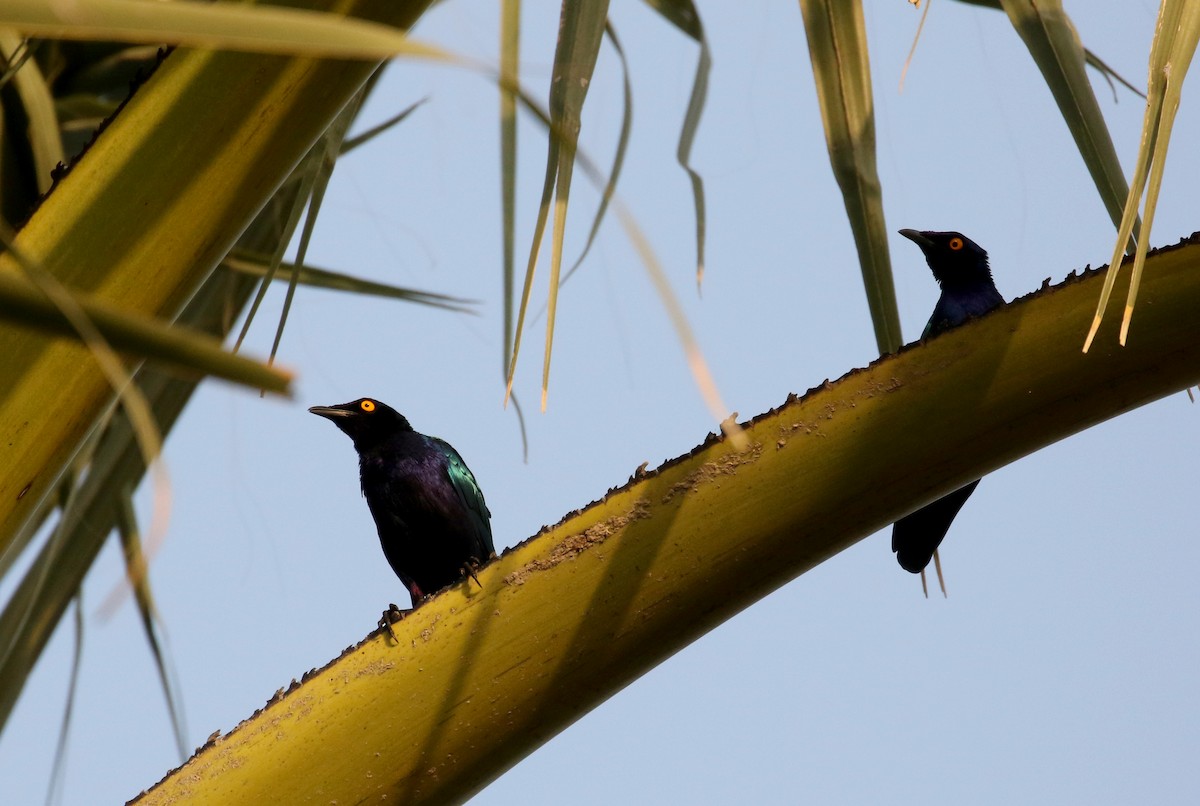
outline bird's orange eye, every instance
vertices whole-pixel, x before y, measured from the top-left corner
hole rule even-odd
[[[958,251],[962,249],[964,245],[963,239],[958,237],[954,237],[949,240],[948,244],[949,248],[953,251]]]
[[[360,403],[361,410],[365,412],[371,412],[375,410],[376,406],[373,400],[365,399]]]

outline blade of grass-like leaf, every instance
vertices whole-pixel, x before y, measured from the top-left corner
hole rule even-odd
[[[52,182],[51,173],[60,162],[66,162],[53,96],[35,60],[26,59],[12,77],[12,84],[18,95],[22,109],[27,119],[27,139],[32,155],[38,193],[45,193],[50,187]],[[21,38],[12,31],[0,29],[0,54],[11,54],[21,47]]]
[[[307,206],[311,210],[314,189],[318,184],[326,157],[329,130],[325,131],[313,145],[288,180],[298,185],[298,191],[293,198],[292,206],[284,222],[270,258],[264,265],[263,280],[253,301],[235,343],[234,350],[240,349],[271,281],[275,280],[288,245],[291,241],[302,214]],[[369,77],[360,91],[346,108],[342,110],[331,125],[337,125],[337,121],[346,120],[346,128],[361,106],[361,101],[374,85],[380,72],[377,68]],[[289,287],[268,364],[273,362],[299,274],[293,271],[288,277]],[[303,252],[297,262],[303,269]],[[353,110],[347,119],[347,108]],[[306,250],[307,238],[302,241]],[[311,212],[308,220],[315,220]],[[346,129],[342,130],[343,137]]]
[[[1139,230],[1138,245],[1118,343],[1125,345],[1129,327],[1145,263],[1153,221],[1163,177],[1174,122],[1180,103],[1183,83],[1200,40],[1200,5],[1182,0],[1163,0],[1163,7],[1170,15],[1166,22],[1171,29],[1165,50],[1166,60],[1158,72],[1164,85],[1162,108],[1153,146],[1154,150],[1146,195],[1142,223]]]
[[[623,49],[612,25],[608,21],[605,28],[605,32],[612,43],[621,65],[623,82],[623,118],[616,151],[606,185],[583,250],[571,268],[563,277],[561,285],[564,285],[581,265],[589,252],[597,235],[616,187],[624,161],[632,126],[632,91],[627,60]]]
[[[565,147],[559,152],[562,159],[557,175],[556,194],[554,205],[554,217],[551,237],[550,274],[550,284],[547,300],[547,318],[540,405],[540,410],[544,413],[547,407],[548,386],[557,304],[557,292],[560,285],[561,255],[563,246],[571,176],[573,172],[573,154],[572,149]]]
[[[561,13],[559,35],[552,74],[549,101],[551,118],[565,137],[558,150],[553,226],[550,256],[550,272],[547,309],[547,321],[540,408],[544,412],[547,404],[548,386],[567,211],[583,107],[592,78],[607,19],[608,0],[564,0]]]
[[[175,677],[171,672],[170,658],[159,639],[157,625],[159,620],[149,581],[147,560],[142,551],[141,541],[131,497],[133,491],[127,488],[125,494],[121,496],[117,510],[117,532],[121,545],[128,583],[133,590],[144,632],[156,665],[171,721],[181,761],[186,761],[188,755],[186,721],[181,697],[178,688],[173,682]],[[109,601],[101,609],[111,614],[119,601],[110,596]]]
[[[446,51],[408,39],[401,30],[387,25],[333,14],[274,6],[188,2],[160,3],[141,0],[77,0],[71,3],[48,3],[43,0],[7,0],[0,8],[0,26],[11,27],[26,35],[47,38],[168,44],[238,51],[376,60],[402,55],[442,61],[452,60]]]
[[[692,89],[676,152],[677,161],[687,174],[691,183],[696,220],[697,290],[701,288],[705,267],[706,217],[706,204],[702,177],[690,164],[691,151],[706,101],[708,81],[712,63],[710,51],[698,12],[691,0],[646,0],[647,4],[656,10],[668,21],[698,44],[700,52]]]
[[[276,278],[288,245],[292,239],[300,217],[306,206],[311,208],[313,192],[321,177],[321,166],[327,160],[326,145],[329,134],[328,129],[312,147],[288,181],[299,185],[289,213],[283,224],[271,256],[263,265],[262,282],[236,340],[234,350],[239,349],[266,293],[269,283]],[[345,120],[347,128],[361,107],[361,102],[374,86],[380,74],[380,68],[373,72],[355,98],[335,119],[335,126],[339,120]],[[287,275],[289,291],[271,355],[272,363],[295,286],[304,271],[302,256],[299,261],[301,273],[293,271]],[[359,143],[368,141],[382,131],[404,119],[421,101],[391,119],[360,136]],[[342,131],[343,142],[338,153],[343,153],[358,145],[344,146],[345,127]],[[315,221],[314,215],[310,212],[309,220]],[[306,238],[302,241],[306,250]],[[348,116],[346,110],[352,108]]]
[[[659,285],[654,273],[659,264],[648,241],[637,226],[635,217],[626,209],[618,196],[614,196],[612,206],[619,212],[618,219],[627,237],[639,251],[643,264],[666,300],[664,304],[673,325],[680,323],[675,329],[694,379],[709,410],[720,423],[725,433],[733,438],[737,447],[742,450],[746,443],[740,427],[728,417],[707,364],[692,335],[685,316],[660,268],[658,273]],[[510,398],[524,320],[530,295],[533,268],[536,263],[536,247],[540,242],[549,211],[549,201],[553,185],[553,173],[548,167],[544,181],[543,194],[535,229],[534,248],[525,281],[505,395],[505,403]],[[562,132],[551,120],[548,113],[518,85],[507,84],[496,74],[497,83],[515,93],[521,106],[535,117],[549,132],[551,145],[547,157],[548,166],[553,167],[557,158],[553,145],[565,138]],[[583,150],[577,150],[576,159],[583,172],[598,190],[607,185],[603,175]]]
[[[515,328],[513,332],[511,352],[506,372],[505,405],[512,396],[512,388],[522,340],[524,325],[531,294],[538,253],[548,218],[553,189],[561,137],[557,126],[532,98],[527,98],[518,85],[508,83],[501,77],[496,77],[501,88],[510,90],[548,129],[547,163],[544,176],[542,194],[534,227],[534,231]]]
[[[1113,93],[1114,103],[1118,101],[1117,91],[1114,81],[1118,82],[1142,99],[1146,99],[1146,93],[1135,86],[1114,70],[1110,66],[1085,47],[1084,52],[1086,64],[1099,72],[1109,85]]]
[[[513,345],[507,373],[507,379],[504,400],[505,406],[512,393],[516,364],[518,360],[539,252],[554,195],[555,182],[564,144],[576,141],[578,131],[572,134],[561,119],[561,114],[554,109],[553,97],[549,113],[542,111],[536,102],[525,96],[518,86],[508,85],[498,77],[498,82],[512,91],[527,109],[533,110],[549,131],[547,147],[547,161],[544,176],[542,193],[535,224],[513,339]],[[563,28],[560,23],[560,35],[559,48],[563,45]],[[562,82],[552,78],[552,88]],[[559,56],[556,52],[556,71]],[[565,2],[562,13],[566,15]]]
[[[1125,346],[1130,323],[1144,266],[1148,245],[1148,239],[1153,223],[1158,194],[1161,187],[1167,149],[1176,109],[1167,101],[1161,111],[1160,120],[1156,126],[1151,163],[1146,188],[1146,196],[1144,204],[1144,212],[1138,227],[1137,247],[1134,257],[1131,280],[1118,338],[1119,344]]]
[[[297,249],[296,265],[302,268],[320,207],[345,137],[364,100],[366,90],[374,83],[370,81],[358,92],[332,122],[324,134],[314,146],[312,153],[314,158],[310,166],[313,174],[307,195],[307,212]],[[294,271],[289,279],[287,289],[268,362],[273,365],[280,344],[297,285],[299,273]],[[379,75],[378,68],[373,75]]]
[[[705,252],[706,236],[706,201],[702,176],[691,165],[691,150],[706,100],[708,79],[711,68],[711,57],[706,40],[701,39],[701,48],[692,91],[676,151],[677,160],[686,172],[692,187],[696,225],[696,244],[697,266],[696,274],[697,290],[701,287],[706,264]]]
[[[269,286],[274,279],[285,252],[294,234],[302,213],[311,196],[313,184],[316,180],[316,170],[323,144],[323,137],[317,140],[309,150],[289,179],[290,182],[296,182],[300,188],[282,225],[280,235],[261,283],[247,313],[233,347],[235,353],[239,350],[255,318]]]
[[[344,156],[363,144],[382,134],[402,122],[419,107],[428,101],[427,97],[415,102],[397,114],[359,134],[344,140],[338,156]]]
[[[60,797],[65,778],[67,741],[78,686],[81,667],[84,631],[84,625],[82,601],[82,591],[78,590],[75,597],[75,616],[74,621],[75,637],[65,706],[51,771],[46,803],[51,805]]]
[[[268,281],[273,278],[282,259],[283,253],[294,231],[301,209],[308,208],[297,251],[296,266],[303,270],[308,246],[320,207],[337,159],[342,150],[346,135],[358,113],[364,100],[374,86],[382,68],[375,70],[361,89],[335,118],[310,151],[300,168],[301,186],[295,204],[261,287],[243,331],[244,335],[255,310],[261,300]],[[278,350],[301,272],[293,271],[288,278],[288,286],[268,361],[273,364]],[[398,121],[407,115],[407,111],[398,116]]]
[[[1151,81],[1149,89],[1139,151],[1132,178],[1130,192],[1125,203],[1114,250],[1114,255],[1110,263],[1113,269],[1106,273],[1092,324],[1085,339],[1082,352],[1087,353],[1097,332],[1121,266],[1121,258],[1126,251],[1131,239],[1139,204],[1144,191],[1150,164],[1152,145],[1156,138],[1163,96],[1162,87]]]
[[[1060,110],[1114,225],[1119,227],[1129,189],[1107,127],[1085,70],[1086,61],[1079,36],[1059,0],[1001,0],[1001,5],[1039,68]]]
[[[0,52],[0,66],[4,67],[0,73],[0,89],[6,87],[14,78],[17,72],[32,56],[28,41],[17,35],[15,46],[11,44],[6,45]],[[0,33],[6,34],[14,33],[0,28]]]
[[[503,296],[502,375],[506,380],[513,350],[513,297],[515,281],[515,226],[517,139],[516,118],[517,95],[511,88],[519,86],[520,0],[502,0],[500,19],[500,51],[499,74],[500,102],[500,150],[502,229],[502,292]],[[523,460],[528,461],[528,442],[526,426],[522,408],[515,394],[512,401],[521,436]]]
[[[1164,167],[1171,127],[1178,107],[1183,80],[1200,40],[1200,6],[1178,0],[1164,0],[1160,6],[1155,36],[1149,60],[1148,96],[1139,151],[1114,250],[1113,267],[1120,267],[1118,260],[1132,237],[1138,205],[1146,193],[1145,219],[1138,228],[1133,274],[1119,337],[1120,344],[1124,345],[1149,241],[1149,235]],[[1114,269],[1106,275],[1094,318],[1084,343],[1083,352],[1088,352],[1097,332],[1118,273]]]
[[[903,92],[907,72],[911,64],[933,1],[929,0],[922,12],[912,44],[901,71],[898,87],[898,92]],[[924,584],[924,577],[922,574],[922,580]]]
[[[24,676],[14,676],[8,672],[14,666],[21,667],[20,661],[30,648],[29,637],[45,627],[45,622],[40,618],[43,612],[37,606],[38,600],[51,590],[60,595],[63,611],[69,601],[79,594],[80,584],[63,585],[59,561],[67,555],[68,542],[63,524],[78,514],[80,500],[74,485],[79,474],[71,473],[57,488],[59,502],[63,515],[51,531],[43,547],[0,612],[0,671],[5,673],[0,679],[0,727],[5,723],[15,701],[14,683],[18,692]]]
[[[895,352],[903,341],[894,289],[880,183],[876,167],[874,117],[867,43],[860,0],[799,0],[801,8],[832,168],[842,193],[855,242],[878,348],[883,353]]]
[[[274,280],[287,281],[296,273],[298,283],[311,287],[401,300],[462,313],[475,314],[473,306],[478,305],[478,301],[431,292],[416,290],[367,280],[336,272],[305,265],[298,270],[294,262],[282,261],[274,276]],[[226,269],[250,276],[263,277],[268,273],[270,258],[236,250],[221,263]]]
[[[517,139],[516,118],[517,94],[514,90],[519,84],[520,0],[502,0],[500,31],[499,94],[500,106],[500,160],[501,176],[503,308],[502,371],[507,378],[513,350],[513,295],[515,283],[515,226]]]
[[[68,295],[96,337],[104,339],[115,349],[152,359],[185,372],[202,373],[255,388],[264,388],[280,394],[288,394],[292,375],[284,370],[265,366],[255,361],[229,353],[214,339],[163,324],[142,316],[136,316],[83,296]],[[78,338],[77,322],[73,316],[66,314],[37,287],[6,272],[0,272],[0,304],[6,321],[18,322],[59,335]],[[105,364],[111,370],[125,373],[115,356]],[[116,374],[111,377],[118,388],[124,383],[123,376]]]

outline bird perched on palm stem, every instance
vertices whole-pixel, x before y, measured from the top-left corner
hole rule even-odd
[[[495,556],[488,509],[477,481],[457,451],[445,441],[416,432],[405,417],[379,400],[363,398],[342,405],[310,407],[309,411],[330,420],[352,439],[359,458],[361,488],[376,524],[385,557],[410,594],[414,608],[424,598],[469,575],[477,581],[475,570]],[[385,613],[389,628],[394,618]],[[393,605],[390,614],[400,612]]]
[[[959,325],[971,318],[982,315],[1006,303],[994,285],[986,251],[959,232],[938,232],[901,229],[900,234],[916,243],[921,249],[934,276],[941,288],[940,297],[921,337],[933,336]],[[924,569],[933,558],[942,592],[946,593],[938,549],[958,512],[980,482],[975,480],[895,522],[893,529],[892,547],[902,568],[910,572],[921,574],[923,589],[927,592]]]

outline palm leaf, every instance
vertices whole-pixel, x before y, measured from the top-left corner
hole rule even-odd
[[[697,289],[702,285],[705,268],[705,249],[707,225],[706,205],[703,180],[701,176],[691,165],[691,152],[706,102],[709,76],[712,65],[711,54],[698,11],[691,0],[647,0],[648,4],[679,30],[696,42],[699,47],[699,56],[688,105],[677,146],[676,157],[678,162],[688,175],[692,189],[696,223]]]
[[[1125,200],[1114,251],[1113,265],[1117,265],[1118,256],[1126,251],[1136,229],[1136,251],[1119,338],[1120,344],[1125,345],[1145,263],[1149,239],[1175,116],[1179,106],[1183,82],[1200,40],[1200,6],[1180,0],[1163,0],[1159,14],[1156,33],[1150,56],[1149,90],[1139,150],[1131,187]],[[1116,272],[1111,272],[1102,289],[1094,318],[1084,343],[1083,352],[1088,352],[1097,333],[1116,278]],[[1139,222],[1137,209],[1144,192],[1145,196],[1144,214]]]
[[[893,281],[880,182],[876,166],[874,114],[866,36],[860,0],[801,0],[801,7],[830,159],[844,202],[857,250],[877,345],[882,355],[896,351],[903,342]]]

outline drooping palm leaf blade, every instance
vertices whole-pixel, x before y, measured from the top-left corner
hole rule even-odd
[[[684,118],[676,151],[676,159],[688,175],[692,189],[696,223],[696,233],[697,289],[702,285],[705,268],[705,247],[707,236],[707,207],[705,197],[703,178],[691,165],[691,152],[706,103],[709,77],[712,65],[711,53],[699,14],[692,0],[645,0],[648,4],[679,30],[696,42],[699,47],[699,54],[687,110]]]
[[[878,348],[882,354],[894,352],[903,342],[893,281],[880,182],[876,166],[874,112],[866,34],[860,0],[800,0],[801,7],[831,164],[842,195],[855,243]]]
[[[1127,250],[1136,229],[1136,248],[1130,285],[1118,340],[1125,345],[1146,258],[1148,244],[1175,116],[1179,106],[1183,82],[1200,40],[1200,5],[1179,0],[1162,0],[1149,62],[1149,85],[1140,146],[1131,184],[1120,221],[1112,265],[1117,265],[1117,256]],[[1092,323],[1084,343],[1083,351],[1088,352],[1097,333],[1116,278],[1114,271],[1106,278]],[[1139,222],[1137,206],[1145,194],[1145,209]]]
[[[69,288],[137,314],[171,318],[233,244],[236,237],[375,67],[364,61],[326,61],[240,53],[179,50],[167,58],[51,193],[18,235],[17,246]],[[77,350],[9,326],[0,328],[0,351],[6,375],[15,380],[0,405],[0,423],[14,459],[0,470],[0,547],[6,546],[15,530],[46,495],[96,415],[112,397],[101,372],[80,363]],[[427,5],[364,0],[347,7],[360,15],[410,23]],[[0,274],[16,272],[11,254],[0,255]],[[53,410],[56,406],[69,407],[71,415]]]

